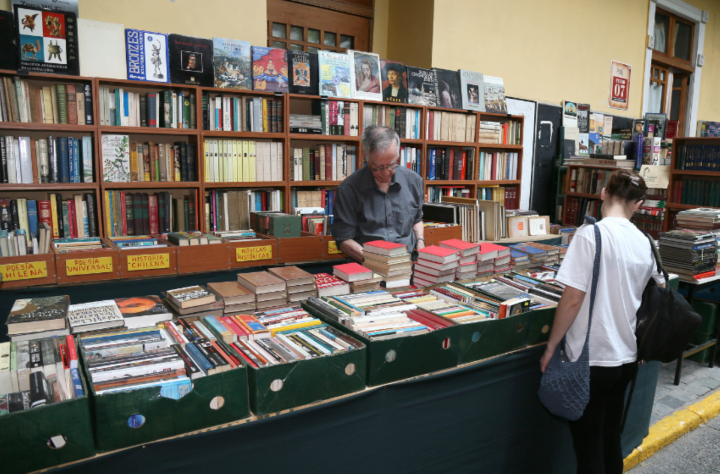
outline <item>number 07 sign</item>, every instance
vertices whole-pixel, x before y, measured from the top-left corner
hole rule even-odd
[[[630,86],[631,66],[626,64],[615,61],[611,61],[611,73],[610,90],[609,107],[624,110],[628,110]]]

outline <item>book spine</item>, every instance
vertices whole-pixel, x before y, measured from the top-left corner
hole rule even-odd
[[[84,96],[85,104],[84,108],[85,116],[85,125],[94,125],[94,117],[92,95],[92,88],[91,84],[84,84]]]
[[[59,120],[59,124],[68,124],[68,118],[67,99],[66,86],[63,84],[56,84],[56,90],[58,106]]]
[[[66,183],[70,182],[69,156],[68,145],[68,137],[59,137],[56,142],[57,149],[56,154],[57,154],[58,172],[58,182]]]

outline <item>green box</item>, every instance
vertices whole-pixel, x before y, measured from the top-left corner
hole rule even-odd
[[[263,415],[301,406],[363,390],[366,388],[367,347],[363,346],[349,351],[344,351],[337,354],[257,368],[250,367],[248,372],[250,392],[250,406],[255,415]]]
[[[535,310],[529,312],[529,322],[527,346],[532,346],[538,344],[545,343],[548,341],[553,324],[556,310],[556,306],[551,308],[547,308]]]
[[[377,386],[458,366],[460,351],[458,324],[420,335],[403,337],[378,341],[373,341],[356,333],[349,328],[327,317],[313,308],[303,303],[303,307],[306,311],[365,344],[367,348],[367,386]]]
[[[717,319],[717,304],[700,300],[696,301],[693,301],[692,306],[695,311],[702,317],[702,323],[695,333],[715,335],[717,329],[716,323]]]
[[[302,218],[299,216],[292,216],[284,213],[266,212],[253,212],[253,217],[255,225],[254,229],[260,233],[273,236],[279,238],[300,237],[302,228]]]
[[[489,320],[465,324],[458,324],[459,333],[460,357],[459,363],[464,364],[488,358],[523,348],[527,346],[529,322],[531,313],[527,312],[522,314],[502,319]]]
[[[144,443],[246,418],[250,415],[247,376],[247,367],[244,366],[216,374],[194,379],[192,391],[179,400],[160,397],[160,387],[151,387],[101,395],[97,395],[93,389],[91,394],[95,424],[95,445],[99,451],[108,451]],[[127,422],[132,415],[143,415],[146,421],[139,428],[131,428]],[[223,398],[224,404],[217,409],[211,408],[211,402],[218,396]],[[90,376],[83,362],[86,377],[90,380]],[[81,347],[82,357],[84,362],[84,351]]]
[[[89,397],[85,395],[76,398],[6,415],[0,417],[0,441],[4,454],[0,470],[5,474],[19,473],[33,471],[90,457],[95,454]],[[59,449],[48,447],[50,438],[59,435],[65,436],[66,444]],[[88,388],[84,375],[79,373],[86,395],[88,392]]]

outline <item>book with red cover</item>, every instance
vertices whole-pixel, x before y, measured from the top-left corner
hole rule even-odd
[[[156,194],[152,194],[148,196],[149,226],[150,234],[159,234],[158,204],[158,198]]]
[[[467,242],[459,239],[450,239],[443,241],[439,242],[439,246],[445,248],[452,250],[459,251],[461,256],[466,257],[478,253],[480,249],[480,244]]]
[[[364,251],[387,256],[394,256],[407,254],[408,250],[406,245],[390,242],[379,240],[368,242],[363,245]]]
[[[41,222],[46,224],[52,229],[51,205],[49,200],[43,200],[37,201],[38,211],[38,220]]]
[[[510,255],[510,248],[502,246],[492,243],[486,242],[480,243],[480,254],[482,254],[484,258],[477,260],[486,260],[489,258],[493,259]],[[486,254],[492,254],[492,252],[497,252],[491,257],[486,257]]]
[[[350,292],[350,287],[348,283],[334,276],[324,273],[314,274],[315,281],[319,296],[335,296],[349,294]]]
[[[365,280],[373,278],[373,271],[354,262],[346,264],[333,266],[335,276],[345,281],[350,282]]]
[[[445,248],[433,245],[424,248],[418,251],[420,258],[441,264],[450,263],[459,260],[460,256],[457,250]]]

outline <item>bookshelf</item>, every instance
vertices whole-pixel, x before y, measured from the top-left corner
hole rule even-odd
[[[704,181],[708,181],[716,183],[720,182],[720,171],[678,169],[680,157],[678,153],[679,148],[684,145],[691,145],[720,146],[720,138],[683,137],[673,139],[673,145],[670,169],[670,178],[667,192],[667,196],[665,218],[663,225],[663,230],[668,231],[674,229],[674,220],[675,214],[679,211],[702,207],[720,209],[720,199],[714,202],[708,201],[717,195],[717,188],[708,190],[707,194],[704,198],[698,198],[697,204],[688,204],[680,202],[682,199],[676,193],[676,188],[681,182],[685,182],[689,180],[699,182]]]
[[[358,136],[336,135],[314,135],[289,132],[289,115],[293,113],[310,114],[313,101],[331,101],[336,99],[327,97],[211,88],[186,85],[34,73],[20,74],[14,71],[0,70],[0,77],[19,77],[29,82],[48,86],[60,83],[89,84],[92,89],[94,125],[82,125],[0,122],[0,134],[37,137],[61,134],[75,137],[90,136],[93,144],[93,183],[46,183],[0,184],[0,197],[32,197],[36,199],[47,199],[47,193],[58,192],[65,198],[76,192],[92,193],[96,201],[96,223],[101,237],[108,237],[105,209],[107,205],[105,191],[150,192],[168,191],[176,195],[195,195],[197,202],[196,217],[197,227],[204,232],[206,222],[204,198],[212,189],[269,189],[282,191],[282,208],[289,212],[291,205],[291,191],[318,188],[335,189],[342,181],[293,181],[291,174],[291,149],[306,144],[343,143],[356,146],[356,169],[363,165],[362,135],[364,104],[419,110],[419,138],[413,139],[400,138],[401,145],[420,149],[419,170],[426,186],[462,186],[470,189],[470,197],[478,197],[478,188],[502,186],[516,187],[519,204],[523,146],[478,143],[480,121],[503,122],[514,120],[520,123],[520,143],[524,132],[524,120],[522,116],[486,113],[404,104],[346,99],[341,101],[358,104]],[[130,141],[163,143],[186,142],[196,147],[196,179],[192,181],[105,183],[102,179],[102,136],[111,135],[129,135]],[[100,87],[143,94],[168,90],[180,91],[195,98],[195,129],[115,126],[100,124]],[[267,141],[280,143],[283,156],[281,181],[209,182],[205,174],[204,146],[206,139],[229,139]],[[214,96],[275,98],[282,101],[282,132],[256,132],[203,130],[203,93]],[[428,147],[461,147],[473,150],[473,180],[425,180]],[[427,123],[428,111],[449,112],[475,116],[475,140],[470,142],[427,141]],[[479,154],[483,152],[514,152],[518,154],[516,179],[508,180],[479,180]],[[354,171],[348,162],[348,175]]]
[[[569,209],[570,198],[574,202],[578,199],[595,200],[599,201],[601,198],[600,191],[611,174],[621,168],[600,166],[571,164],[566,167],[568,176],[567,185],[567,189],[562,189],[563,193],[563,213],[561,223],[563,225],[576,225],[576,222],[572,221],[572,215],[573,211],[583,212],[584,203],[580,201],[581,208],[577,208]],[[597,192],[592,193],[584,192],[570,191],[572,183],[580,180],[581,172],[585,177],[585,186],[595,187]],[[593,181],[592,174],[594,171],[607,173],[603,178],[603,182],[599,182],[600,178],[597,175]],[[558,187],[562,187],[562,177],[558,175],[559,182]],[[577,182],[576,188],[584,185]],[[575,173],[575,179],[573,179],[573,173]]]

